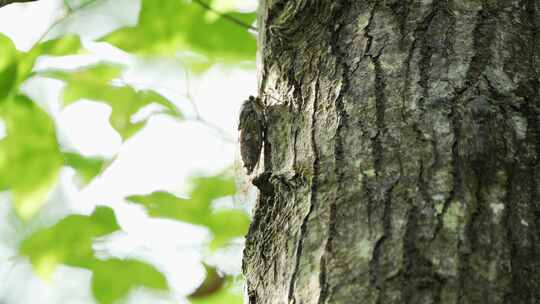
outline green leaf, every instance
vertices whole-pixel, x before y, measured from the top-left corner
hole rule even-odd
[[[158,191],[145,196],[143,195],[135,195],[127,197],[128,200],[134,203],[142,205],[147,209],[150,216],[157,217],[169,218],[200,225],[204,224],[203,217],[207,214],[207,210],[187,199],[180,198],[170,193]]]
[[[200,285],[194,292],[190,294],[188,298],[192,300],[195,299],[205,298],[220,290],[226,282],[226,277],[220,274],[215,267],[204,264],[203,265],[206,271],[206,275],[204,281]]]
[[[87,184],[93,180],[97,175],[101,173],[103,169],[108,165],[108,161],[102,158],[94,157],[86,157],[77,153],[65,152],[63,153],[64,159],[65,165],[66,165],[76,170],[78,174],[81,178],[84,184]]]
[[[230,196],[236,193],[236,186],[235,182],[232,177],[227,175],[221,174],[216,176],[204,177],[197,177],[193,178],[191,182],[193,186],[190,192],[191,201],[192,200],[198,204],[208,209],[210,207],[213,200],[223,197]]]
[[[120,230],[114,211],[108,207],[102,206],[96,208],[90,216],[78,215],[70,215],[51,227],[36,232],[23,241],[19,250],[20,254],[28,257],[37,273],[44,278],[50,277],[56,268],[60,264],[87,269],[93,272],[92,281],[92,290],[95,298],[102,304],[111,304],[128,294],[131,289],[138,287],[145,287],[160,290],[168,290],[168,285],[165,276],[149,264],[134,260],[109,259],[104,261],[96,258],[92,246],[95,239]]]
[[[82,46],[79,36],[75,35],[67,35],[60,38],[50,40],[38,43],[31,49],[27,52],[19,54],[19,68],[18,79],[19,83],[28,78],[31,74],[32,70],[37,58],[44,55],[55,56],[63,56],[76,53],[81,50]]]
[[[71,215],[61,220],[52,227],[38,231],[23,241],[20,250],[21,254],[29,257],[32,264],[37,273],[44,277],[49,277],[54,271],[57,265],[61,263],[71,266],[92,269],[95,265],[96,261],[92,247],[93,241],[96,237],[104,236],[120,229],[113,210],[108,207],[97,207],[91,216],[77,215]]]
[[[111,304],[124,297],[134,288],[141,287],[145,287],[163,291],[168,290],[168,285],[165,276],[151,265],[135,260],[129,260],[111,259],[104,261],[98,261],[94,264],[92,282],[92,290],[95,297],[101,304]]]
[[[236,0],[219,0],[207,1],[203,0],[206,4],[208,1],[208,3],[211,7],[217,11],[222,12],[228,12],[236,9],[237,7],[238,1]]]
[[[213,238],[209,248],[216,249],[221,247],[227,245],[230,240],[238,237],[242,237],[246,235],[251,221],[245,212],[238,210],[220,210],[213,213],[210,218],[208,225],[209,230],[213,233]]]
[[[231,276],[221,275],[215,267],[204,264],[206,275],[205,279],[197,289],[191,294],[188,297],[191,303],[196,304],[219,304],[224,303],[229,304],[243,304],[243,296],[235,283],[239,278],[235,278]]]
[[[191,191],[188,199],[180,198],[170,193],[164,192],[154,192],[148,195],[135,195],[127,197],[129,201],[143,206],[147,209],[150,216],[157,217],[174,219],[197,225],[204,226],[209,229],[213,236],[211,246],[212,250],[226,244],[233,238],[244,236],[249,228],[249,218],[245,212],[238,210],[229,210],[223,209],[217,210],[213,210],[211,203],[216,199],[232,195],[235,193],[235,184],[232,179],[223,175],[208,177],[198,177],[193,180],[194,187]]]
[[[194,186],[189,195],[189,199],[180,198],[170,193],[158,191],[147,195],[137,195],[129,196],[127,199],[135,203],[140,204],[146,207],[150,215],[154,217],[165,217],[183,221],[198,225],[208,225],[209,216],[212,214],[211,204],[213,200],[223,197],[229,196],[235,194],[235,185],[232,179],[221,175],[209,177],[198,177],[193,179]]]
[[[52,188],[56,183],[59,171],[63,164],[63,159],[58,147],[54,124],[50,117],[41,108],[28,98],[23,96],[18,96],[0,103],[0,117],[5,124],[7,136],[0,141],[0,190],[11,190],[14,199],[15,209],[18,215],[25,219],[32,217],[42,206]]]
[[[170,101],[158,93],[152,90],[137,90],[128,85],[115,86],[110,82],[114,79],[119,77],[122,71],[122,66],[106,63],[102,63],[92,66],[83,68],[73,72],[59,71],[50,71],[44,74],[44,75],[65,81],[67,85],[64,90],[64,103],[68,105],[82,99],[88,99],[108,104],[112,109],[112,113],[109,120],[111,124],[124,140],[130,137],[146,125],[149,117],[146,117],[138,121],[134,120],[134,115],[147,106],[152,105],[157,105],[161,108],[157,113],[166,114],[175,117],[180,117],[181,115],[177,107]]]
[[[142,7],[139,18],[138,26],[122,28],[106,36],[102,39],[128,52],[147,55],[176,55],[182,51],[189,51],[204,55],[212,62],[217,60],[229,62],[245,60],[254,60],[256,52],[256,42],[254,37],[244,28],[217,14],[210,12],[198,4],[187,0],[142,0]],[[249,25],[256,19],[256,13],[239,13],[229,12],[229,16]]]
[[[12,41],[6,36],[0,33],[0,102],[5,99],[12,94],[16,82],[17,68],[17,54],[16,49]]]
[[[43,72],[43,75],[70,82],[80,81],[86,83],[104,85],[109,85],[112,80],[120,77],[124,66],[117,64],[106,62],[102,62],[97,64],[80,68],[74,71],[54,70]],[[71,103],[74,100],[70,100]]]
[[[244,303],[243,300],[243,295],[240,293],[230,289],[222,289],[204,298],[191,299],[193,300],[189,301],[193,304],[240,304]]]
[[[240,304],[244,303],[243,298],[244,298],[242,292],[236,289],[231,277],[227,277],[227,282],[218,289],[210,293],[205,296],[189,297],[190,302],[193,304]]]
[[[79,36],[72,34],[62,36],[62,37],[41,42],[34,46],[29,52],[34,54],[56,56],[63,56],[72,54],[76,53],[80,51],[82,47],[81,41]]]

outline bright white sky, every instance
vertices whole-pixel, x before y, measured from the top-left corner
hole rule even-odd
[[[62,181],[40,219],[41,223],[52,224],[68,212],[90,213],[96,204],[113,206],[125,232],[95,244],[97,251],[104,256],[135,257],[152,261],[166,273],[173,288],[173,299],[164,297],[162,302],[144,297],[144,290],[131,297],[129,303],[179,303],[184,295],[196,287],[204,275],[197,262],[202,255],[191,249],[199,247],[207,234],[200,229],[172,221],[149,219],[140,208],[127,204],[122,200],[126,195],[147,193],[157,190],[168,190],[185,196],[188,176],[195,174],[214,174],[230,166],[236,157],[236,126],[237,114],[242,100],[256,92],[255,71],[216,67],[199,77],[190,76],[187,82],[185,73],[178,63],[158,61],[148,62],[136,62],[125,53],[102,44],[85,42],[86,47],[95,54],[40,61],[38,67],[61,66],[72,67],[106,58],[132,64],[133,68],[126,73],[123,80],[141,88],[152,87],[173,100],[187,116],[193,115],[193,107],[184,96],[189,91],[203,118],[223,130],[232,141],[224,141],[215,130],[198,122],[190,121],[179,122],[163,116],[153,117],[145,129],[123,144],[120,138],[108,123],[109,106],[91,101],[84,101],[62,109],[59,104],[59,94],[63,83],[54,80],[36,79],[27,83],[24,90],[55,118],[62,145],[86,155],[110,156],[119,152],[117,159],[103,175],[81,191],[73,183],[74,172],[66,168],[62,173]],[[24,234],[17,225],[8,223],[0,226],[0,303],[22,303],[59,304],[92,303],[89,287],[90,272],[61,266],[49,283],[34,276],[27,260],[14,258],[16,243]],[[62,14],[59,0],[42,0],[34,3],[12,5],[0,9],[0,31],[13,39],[19,49],[26,50],[38,39],[55,19]],[[136,22],[138,6],[132,4],[137,0],[116,0],[79,17],[60,29],[80,33],[85,40],[97,37],[109,29]],[[4,221],[10,209],[4,198],[0,203],[0,221]],[[225,268],[238,271],[241,258],[237,255]],[[255,0],[241,1],[248,7],[253,7]],[[107,15],[94,11],[101,9],[108,11]],[[109,12],[118,12],[112,18]],[[59,31],[53,30],[51,36]]]

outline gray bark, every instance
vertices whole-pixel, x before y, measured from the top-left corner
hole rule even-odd
[[[266,133],[262,163],[254,181],[260,191],[244,254],[244,270],[250,304],[280,303],[487,303],[540,303],[540,2],[536,0],[312,0],[265,0],[260,5],[259,29],[260,61],[259,89],[266,106]]]

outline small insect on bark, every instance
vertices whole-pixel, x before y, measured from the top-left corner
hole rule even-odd
[[[251,96],[244,102],[241,109],[239,120],[240,142],[241,156],[248,175],[252,173],[259,160],[263,144],[264,130],[264,107],[260,98]]]

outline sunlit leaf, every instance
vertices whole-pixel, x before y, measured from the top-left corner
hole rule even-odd
[[[232,177],[225,175],[220,175],[205,177],[199,177],[193,178],[192,183],[192,189],[190,192],[190,196],[192,200],[196,200],[198,204],[205,206],[207,208],[209,208],[212,201],[218,198],[233,195],[236,191],[236,186],[235,182]]]
[[[218,210],[211,215],[208,227],[213,234],[213,238],[210,245],[211,249],[216,249],[225,245],[227,245],[230,240],[238,237],[242,237],[246,235],[249,227],[250,222],[249,218],[245,212],[238,210]]]
[[[17,69],[17,65],[16,50],[14,45],[10,39],[6,36],[0,33],[0,103],[8,96],[13,93],[13,89],[16,82]]]
[[[174,55],[182,51],[191,51],[205,56],[211,61],[220,60],[227,61],[254,60],[256,51],[256,42],[254,37],[249,33],[247,29],[223,17],[210,12],[199,4],[186,0],[142,0],[142,7],[139,18],[138,26],[123,28],[115,31],[102,39],[128,52],[149,55]],[[256,15],[252,13],[240,13],[228,12],[228,15],[249,26],[255,19]],[[208,14],[213,14],[216,18],[209,18]]]
[[[212,250],[226,244],[233,238],[244,236],[247,232],[249,225],[249,219],[246,213],[242,211],[226,209],[214,210],[211,204],[216,199],[232,195],[235,193],[235,183],[231,178],[221,175],[209,177],[198,177],[193,180],[194,187],[191,191],[188,199],[178,197],[170,193],[164,192],[154,192],[148,195],[134,195],[127,198],[131,202],[144,206],[147,210],[150,216],[157,217],[174,219],[197,225],[204,226],[209,229],[213,236],[211,246]]]
[[[135,114],[147,106],[152,105],[158,105],[161,109],[156,113],[166,114],[175,117],[181,117],[180,113],[177,107],[167,99],[158,93],[152,90],[138,90],[128,85],[113,85],[112,80],[120,76],[122,70],[122,66],[106,63],[83,68],[74,72],[58,71],[53,71],[43,74],[65,81],[67,85],[64,90],[64,101],[66,105],[73,103],[82,99],[87,99],[108,104],[112,109],[112,113],[109,120],[111,124],[119,133],[123,139],[127,139],[145,126],[149,117],[141,119],[136,119]]]
[[[101,304],[111,304],[124,297],[134,288],[143,287],[164,291],[168,289],[168,285],[165,276],[151,265],[135,260],[129,260],[112,259],[104,261],[98,261],[93,265],[92,290],[95,297]]]
[[[189,195],[189,199],[180,198],[170,193],[158,191],[147,195],[134,195],[127,198],[128,200],[146,207],[150,215],[156,217],[165,217],[172,218],[198,225],[208,225],[209,217],[213,212],[211,205],[212,201],[219,198],[229,196],[235,194],[235,185],[232,179],[221,175],[209,177],[196,177],[193,181],[194,186]]]
[[[28,53],[35,53],[41,55],[59,56],[63,56],[76,53],[81,50],[82,46],[81,41],[79,36],[72,34],[62,36],[62,37],[41,42],[35,45]]]
[[[175,219],[195,224],[204,225],[204,218],[207,214],[207,210],[187,199],[180,198],[170,193],[158,191],[145,196],[141,195],[137,195],[129,196],[127,199],[137,204],[145,206],[150,216],[155,217],[161,217]]]
[[[75,35],[67,35],[62,37],[38,43],[33,48],[26,52],[19,54],[20,59],[18,77],[18,81],[21,82],[30,76],[37,58],[44,55],[55,56],[63,56],[76,53],[81,50],[82,46],[79,36]]]
[[[0,141],[0,189],[11,190],[14,199],[15,209],[23,219],[29,219],[39,210],[56,182],[59,171],[63,163],[63,159],[58,147],[54,125],[50,117],[41,108],[25,96],[19,96],[12,99],[7,100],[0,104],[0,116],[5,124],[7,136]]]
[[[86,83],[105,84],[109,84],[113,79],[118,78],[121,74],[124,67],[121,65],[107,62],[103,62],[98,64],[81,68],[75,71],[55,70],[43,72],[43,75],[52,77],[57,78],[61,80],[68,81],[81,81]]]
[[[32,264],[38,273],[45,277],[50,276],[58,264],[62,263],[67,265],[89,269],[93,269],[95,265],[96,261],[92,247],[93,241],[96,237],[104,236],[120,229],[113,210],[108,207],[98,207],[90,216],[78,215],[71,215],[61,220],[56,224],[49,228],[41,230],[33,234],[24,241],[20,248],[20,253],[29,257]]]
[[[92,279],[92,290],[95,297],[100,303],[105,304],[113,303],[128,294],[131,289],[138,287],[145,287],[160,290],[167,290],[168,286],[165,276],[151,265],[135,260],[123,260],[117,259],[101,260],[96,257],[92,246],[95,239],[112,233],[120,229],[114,212],[110,207],[97,207],[90,216],[78,215],[71,215],[61,220],[53,226],[36,232],[24,240],[20,248],[20,254],[27,256],[38,274],[45,278],[49,277],[60,263],[70,266],[87,269],[93,272]]]
[[[82,179],[83,183],[87,184],[103,170],[108,163],[106,159],[95,157],[86,157],[77,153],[67,152],[63,152],[64,159],[65,165],[66,165],[76,170],[78,174]]]

